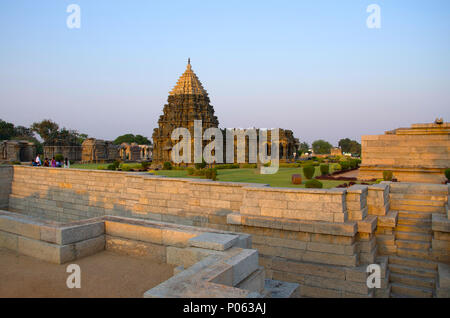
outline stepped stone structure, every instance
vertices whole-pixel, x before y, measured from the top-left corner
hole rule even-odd
[[[450,167],[450,123],[446,123],[438,121],[430,124],[414,124],[409,128],[399,128],[392,131],[388,131],[383,135],[370,135],[362,136],[362,163],[359,172],[358,179],[362,180],[366,180],[374,178],[383,178],[382,171],[392,171],[394,178],[400,181],[413,182],[441,183],[445,181],[444,170]]]
[[[189,60],[186,70],[181,76],[172,91],[169,93],[168,102],[164,107],[163,114],[158,121],[158,128],[154,128],[153,137],[154,146],[153,153],[153,163],[160,164],[167,161],[172,161],[171,156],[172,148],[176,142],[171,140],[171,134],[174,129],[183,127],[188,129],[192,137],[192,158],[191,162],[193,163],[194,149],[193,143],[194,129],[194,120],[202,120],[202,135],[206,129],[213,127],[217,128],[219,124],[218,118],[215,115],[214,109],[210,102],[208,94],[197,76],[193,71]],[[280,160],[292,159],[299,146],[298,138],[294,138],[292,131],[280,129]],[[248,160],[248,142],[246,145],[246,160]],[[224,144],[224,163],[226,156],[226,144]],[[226,130],[221,130],[224,135],[223,140],[226,141],[225,134]],[[235,146],[235,158],[237,151],[236,144]],[[208,143],[204,140],[203,147]],[[272,145],[268,142],[269,147]]]
[[[266,279],[298,284],[290,294],[302,297],[450,297],[450,241],[449,186],[423,183],[384,182],[373,185],[355,185],[346,189],[306,189],[274,188],[261,184],[218,182],[205,180],[166,178],[152,175],[121,172],[17,166],[2,166],[0,170],[0,208],[42,220],[57,222],[89,221],[114,217],[122,218],[127,225],[116,225],[118,230],[106,227],[106,247],[125,253],[155,253],[169,257],[169,248],[158,240],[160,236],[148,233],[140,228],[139,220],[166,223],[151,226],[168,229],[170,224],[196,227],[211,232],[224,231],[246,236],[247,247],[257,251],[259,261],[247,271],[249,285],[258,286],[260,294],[262,270]],[[177,237],[184,237],[183,242],[171,247],[174,264],[184,264],[180,271],[193,276],[220,259],[195,265],[192,260],[202,261],[204,254],[198,247],[216,250],[233,246],[233,237],[210,238],[188,241],[192,236],[181,234]],[[164,297],[176,291],[183,277],[177,277],[145,295],[149,297]],[[380,288],[368,288],[366,267],[371,264],[379,264],[381,284]],[[9,225],[0,230],[0,246],[13,248],[10,233],[12,229],[20,231],[14,235],[25,235],[23,227]],[[228,286],[239,286],[230,281]],[[182,293],[188,298],[193,293]]]
[[[20,162],[33,160],[36,155],[36,147],[33,143],[26,140],[5,140],[0,142],[0,162],[20,161]]]

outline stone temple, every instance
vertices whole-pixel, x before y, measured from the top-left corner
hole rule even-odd
[[[171,161],[171,154],[172,148],[178,141],[171,141],[171,134],[174,129],[183,127],[189,129],[191,136],[194,136],[194,120],[201,120],[203,133],[208,128],[219,126],[219,122],[212,106],[207,92],[193,70],[189,60],[185,71],[181,76],[172,91],[169,93],[168,102],[163,108],[163,112],[158,121],[158,128],[154,128],[153,137],[154,146],[153,153],[153,163],[160,164],[167,161]],[[291,130],[279,129],[280,141],[280,148],[279,152],[281,161],[285,161],[293,158],[299,146],[299,140],[295,138]],[[246,143],[246,162],[248,162],[248,143]],[[236,150],[237,146],[235,140],[235,158],[237,152]],[[268,146],[270,147],[270,138],[268,138]],[[224,146],[224,160],[226,155]],[[192,157],[194,153],[192,144]],[[224,134],[226,130],[221,130]],[[192,158],[191,162],[195,162]],[[226,140],[224,135],[224,141]]]

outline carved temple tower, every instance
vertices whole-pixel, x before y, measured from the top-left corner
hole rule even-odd
[[[169,93],[168,102],[164,107],[163,112],[158,121],[158,128],[155,128],[152,137],[154,142],[153,157],[153,162],[160,163],[171,161],[171,149],[176,142],[171,141],[171,134],[174,129],[182,127],[189,129],[191,136],[194,136],[194,120],[202,120],[202,125],[203,131],[208,128],[213,127],[218,127],[219,123],[217,118],[214,114],[214,110],[210,102],[208,95],[197,76],[193,71],[189,59],[188,61],[187,68],[181,76],[172,91]],[[194,153],[192,148],[192,157]]]

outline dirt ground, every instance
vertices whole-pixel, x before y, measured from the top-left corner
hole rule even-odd
[[[173,276],[173,266],[159,263],[145,259],[119,255],[106,251],[81,259],[61,265],[49,263],[2,248],[0,248],[0,297],[80,297],[84,298],[99,297],[142,297],[144,292]],[[67,273],[66,269],[69,264],[78,264],[81,269],[81,288],[69,289],[65,283],[71,273]]]

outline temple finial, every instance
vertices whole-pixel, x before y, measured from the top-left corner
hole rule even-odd
[[[188,65],[190,65],[190,58],[188,58]]]

